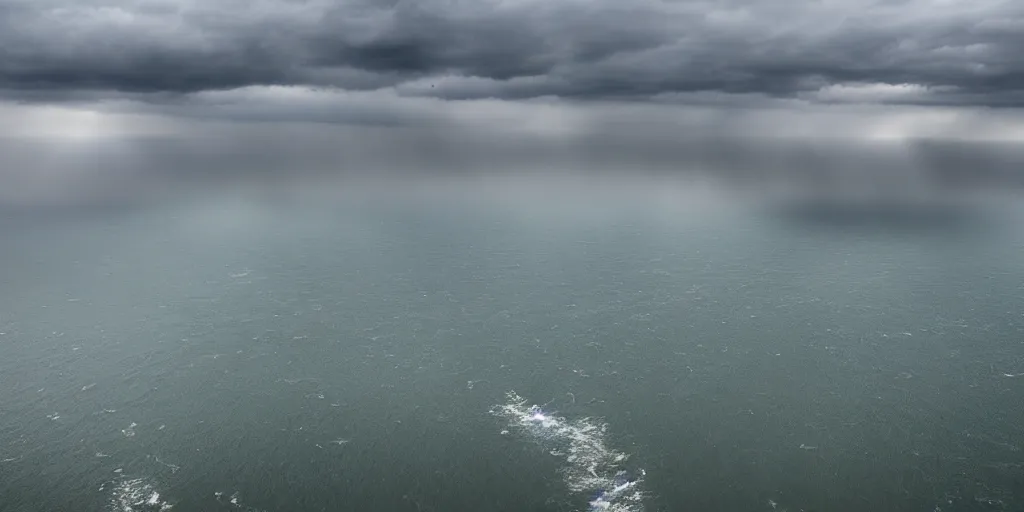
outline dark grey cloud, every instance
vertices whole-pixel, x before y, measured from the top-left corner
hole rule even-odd
[[[714,92],[831,102],[852,100],[884,103],[1024,105],[1024,62],[1018,55],[1024,44],[1024,3],[1000,1],[904,0],[845,0],[784,2],[687,0],[673,1],[539,0],[366,0],[347,2],[308,0],[205,1],[193,0],[7,0],[0,3],[0,88],[16,98],[51,90],[57,96],[85,90],[164,96],[263,85],[297,85],[362,90],[396,87],[400,94],[456,99],[491,97],[648,98],[666,94]],[[871,87],[870,96],[856,87]]]

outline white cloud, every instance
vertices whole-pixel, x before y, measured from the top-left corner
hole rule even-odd
[[[803,94],[806,98],[820,101],[831,102],[880,103],[896,101],[905,102],[911,100],[919,100],[932,93],[932,89],[926,86],[917,84],[856,83],[829,84],[811,93]]]

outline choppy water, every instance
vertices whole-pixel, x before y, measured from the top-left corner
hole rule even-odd
[[[709,210],[631,202],[577,200],[572,204],[446,200],[276,208],[239,201],[74,218],[5,217],[0,231],[0,510],[502,511],[813,510],[1023,510],[1024,506],[1024,225],[1005,212],[946,226],[832,225],[736,209]]]

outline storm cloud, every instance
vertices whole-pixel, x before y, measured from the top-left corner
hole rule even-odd
[[[895,191],[898,200],[939,192],[957,194],[970,189],[1021,191],[1024,88],[1024,3],[986,0],[655,1],[571,0],[135,0],[0,0],[0,206],[148,202],[153,196],[251,187],[274,196],[291,189],[342,189],[357,181],[393,183],[503,176],[563,176],[583,183],[614,174],[629,179],[654,176],[713,181],[746,190],[795,185],[832,200],[834,191],[872,197]]]
[[[393,89],[399,95],[457,99],[490,98],[515,99],[553,96],[578,99],[643,99],[704,92],[809,101],[1004,106],[1024,106],[1024,63],[1018,52],[1024,45],[1024,3],[987,0],[842,0],[781,2],[682,0],[676,1],[540,0],[362,0],[347,2],[311,0],[204,1],[192,0],[10,0],[0,3],[0,86],[9,99],[51,98],[86,91],[147,96],[165,102],[168,96],[258,86],[306,86],[358,91]]]

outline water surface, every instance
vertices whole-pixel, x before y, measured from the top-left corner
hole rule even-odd
[[[206,510],[585,511],[605,480],[583,481],[570,439],[584,440],[580,454],[610,463],[596,470],[603,478],[622,469],[636,476],[638,500],[615,502],[624,510],[844,511],[849,510],[1023,510],[1024,506],[1024,251],[1024,228],[1005,212],[989,212],[940,226],[897,226],[874,218],[862,225],[808,222],[758,209],[708,208],[630,198],[471,200],[452,195],[439,199],[294,204],[283,208],[239,198],[70,218],[9,215],[3,219],[0,255],[0,510]],[[557,423],[530,423],[535,412]]]

